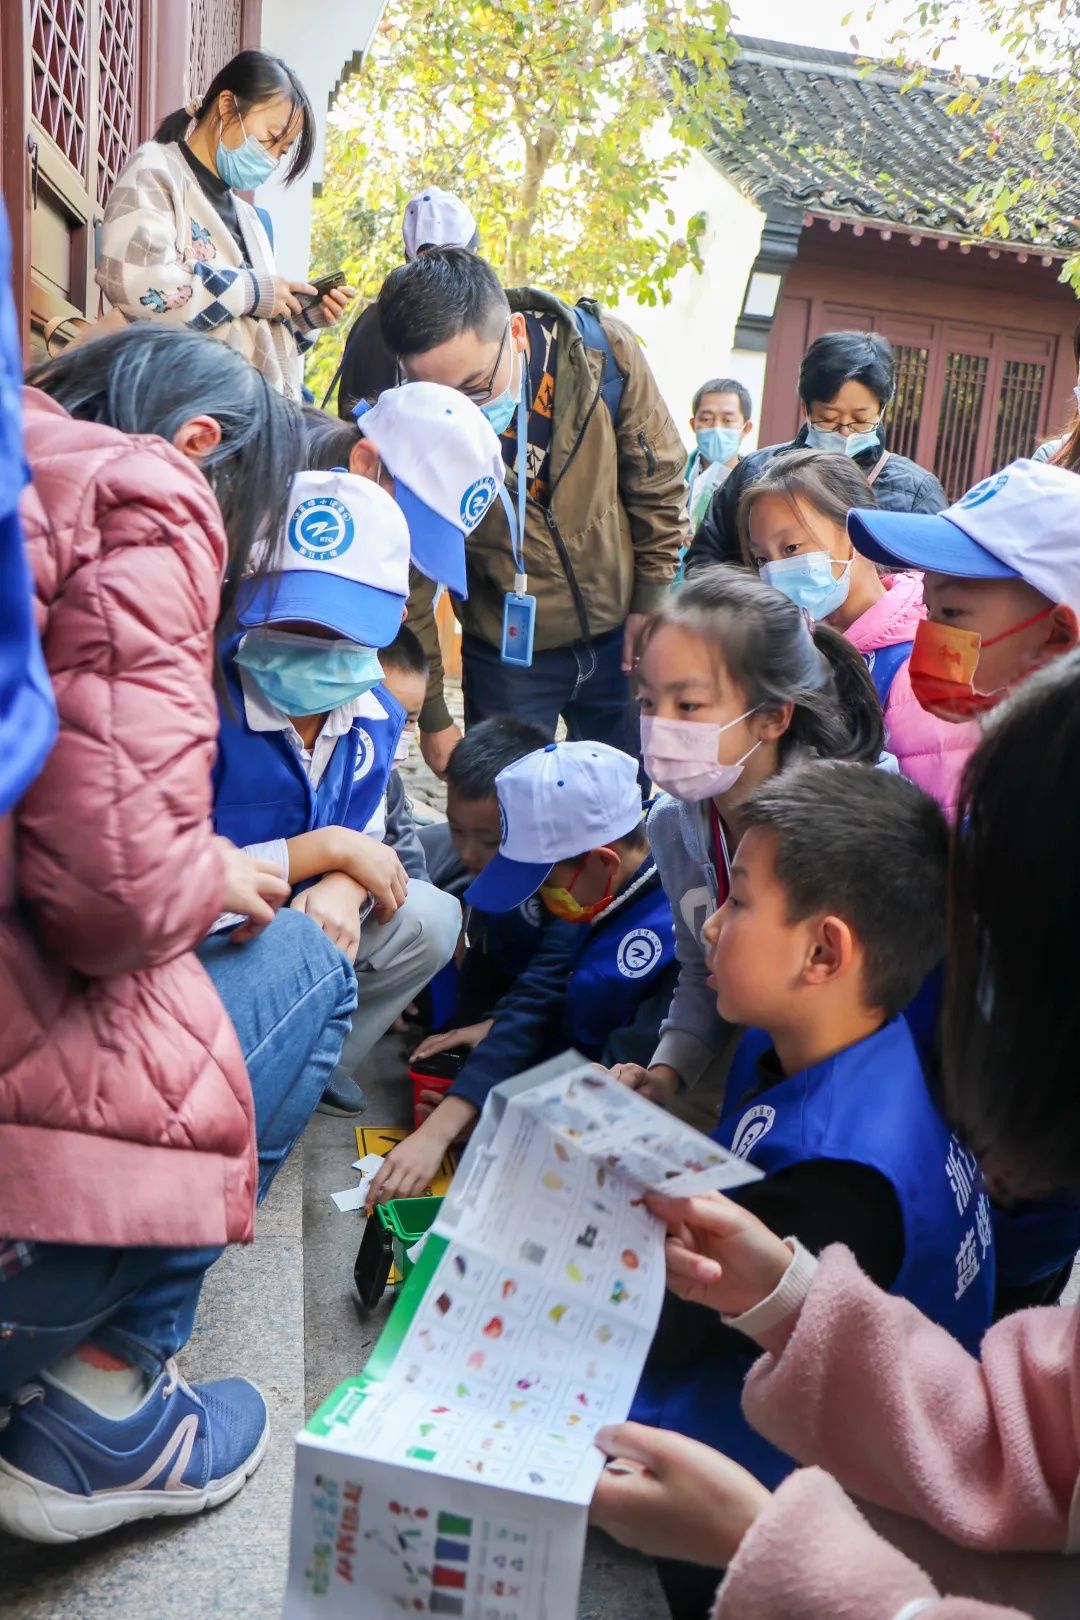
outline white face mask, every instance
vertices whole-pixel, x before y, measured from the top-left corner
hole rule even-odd
[[[406,761],[410,754],[413,740],[411,727],[406,727],[402,732],[394,750],[393,763],[398,765]]]
[[[760,745],[760,738],[736,763],[720,764],[717,759],[721,736],[757,711],[752,709],[723,725],[692,721],[675,721],[642,714],[640,725],[645,769],[654,786],[686,802],[700,802],[724,795],[732,789],[741,777],[747,760]]]

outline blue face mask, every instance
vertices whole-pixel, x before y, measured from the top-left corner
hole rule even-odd
[[[278,168],[279,159],[272,157],[256,138],[247,135],[242,118],[240,124],[246,138],[238,148],[230,149],[219,140],[215,156],[216,165],[219,176],[231,189],[239,191],[255,190],[269,179]]]
[[[806,446],[812,449],[854,457],[880,446],[880,439],[876,429],[844,435],[839,432],[818,428],[809,423],[807,433]]]
[[[509,425],[517,408],[523,377],[517,389],[513,387],[513,363],[511,363],[511,376],[510,383],[504,392],[480,407],[483,414],[497,434],[501,434]]]
[[[733,427],[713,427],[696,431],[696,440],[702,456],[710,463],[725,463],[735,456],[742,438],[741,429]]]
[[[816,621],[826,618],[840,607],[848,596],[853,556],[845,565],[839,579],[834,575],[832,557],[822,550],[763,564],[759,571],[761,579],[781,592]]]
[[[376,651],[345,640],[322,640],[261,626],[245,635],[235,655],[236,663],[245,669],[269,703],[289,717],[299,717],[328,713],[368,692],[382,680],[383,673]]]

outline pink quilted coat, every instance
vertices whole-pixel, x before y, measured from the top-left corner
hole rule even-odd
[[[936,799],[951,820],[954,816],[963,768],[981,738],[976,722],[957,724],[935,718],[919,706],[912,689],[906,661],[893,678],[885,709],[888,750],[898,758],[900,771]],[[919,622],[926,617],[920,573],[905,573],[885,577],[886,594],[843,633],[863,656],[889,646],[912,641]]]
[[[977,1360],[907,1301],[882,1293],[862,1275],[849,1252],[834,1245],[817,1262],[802,1249],[775,1294],[735,1323],[768,1353],[757,1361],[744,1387],[743,1408],[754,1428],[807,1466],[787,1478],[741,1544],[719,1593],[713,1620],[977,1620],[1076,1620],[1080,1608],[1080,1310],[1055,1307],[1021,1310],[988,1329]]]
[[[21,504],[44,648],[60,719],[59,738],[40,775],[0,832],[0,1235],[83,1244],[201,1246],[251,1240],[256,1180],[252,1099],[243,1060],[229,1019],[193,951],[219,912],[224,874],[209,820],[211,767],[217,731],[211,642],[227,548],[219,511],[203,476],[165,443],[74,420],[44,395],[25,392],[25,449],[35,478]]]

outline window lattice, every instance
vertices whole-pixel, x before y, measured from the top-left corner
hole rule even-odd
[[[190,16],[189,69],[190,95],[201,99],[217,71],[240,50],[242,0],[192,0]]]
[[[87,20],[87,0],[31,0],[30,19],[32,91],[31,100],[32,114],[81,176],[86,176],[88,79],[86,42]]]
[[[99,92],[97,198],[103,204],[135,144],[135,121],[137,96],[138,0],[100,0],[98,42]]]

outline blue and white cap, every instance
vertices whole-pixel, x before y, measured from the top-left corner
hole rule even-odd
[[[237,618],[244,629],[263,623],[300,621],[318,624],[348,640],[376,649],[388,645],[398,633],[409,591],[409,529],[397,502],[374,482],[339,470],[301,472],[293,478],[284,530],[273,545],[266,577],[241,585]]]
[[[505,913],[523,903],[543,885],[555,865],[630,834],[641,822],[642,806],[636,759],[612,747],[594,741],[551,743],[504,768],[495,779],[502,831],[499,851],[466,891],[465,900],[483,912]]]
[[[411,199],[405,209],[402,224],[402,234],[406,259],[411,261],[424,249],[443,246],[474,247],[477,241],[478,229],[476,220],[469,208],[455,195],[433,184]]]
[[[395,482],[395,496],[408,522],[414,565],[429,578],[447,585],[458,597],[466,597],[465,541],[496,498],[505,473],[500,440],[478,407],[455,389],[422,380],[384,391],[373,407],[361,402],[354,411],[359,432],[375,447]]]
[[[1060,467],[1021,458],[984,480],[938,514],[855,509],[848,514],[848,533],[855,548],[876,563],[933,572],[965,579],[1021,579],[1055,603],[1066,603],[1080,614],[1080,477]]]

